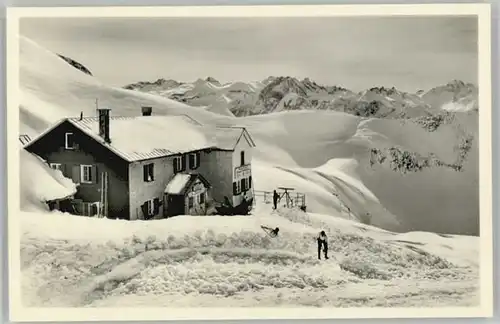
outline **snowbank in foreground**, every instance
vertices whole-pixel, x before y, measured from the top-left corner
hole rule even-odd
[[[76,192],[75,184],[69,179],[64,177],[61,171],[51,169],[45,162],[36,156],[29,153],[23,149],[20,149],[20,185],[22,193],[20,202],[23,210],[28,211],[39,211],[48,210],[48,206],[44,204],[45,201],[62,198],[72,195]]]
[[[478,238],[418,233],[398,234],[321,214],[306,214],[295,210],[273,213],[261,207],[257,215],[236,217],[179,217],[155,222],[137,221],[132,222],[68,216],[56,213],[46,214],[21,213],[20,217],[22,224],[21,256],[23,280],[23,302],[32,306],[113,306],[127,304],[136,307],[147,301],[149,306],[223,306],[375,306],[408,305],[423,306],[477,304],[476,294],[478,283]],[[321,228],[326,230],[330,241],[330,260],[317,261],[315,236]],[[261,224],[280,227],[280,235],[273,240],[260,229]]]

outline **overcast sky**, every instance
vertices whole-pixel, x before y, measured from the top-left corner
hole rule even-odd
[[[161,78],[190,81],[211,76],[223,82],[261,80],[269,76],[294,76],[300,78],[309,77],[319,83],[344,86],[353,90],[359,90],[374,86],[394,86],[402,90],[411,91],[430,88],[454,79],[477,83],[477,19],[473,17],[356,17],[343,18],[329,17],[325,18],[75,18],[22,18],[20,28],[21,34],[30,38],[46,48],[73,58],[83,64],[99,79],[111,85],[120,86],[139,81],[151,81]]]

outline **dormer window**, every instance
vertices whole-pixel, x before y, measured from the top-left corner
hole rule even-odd
[[[151,163],[143,166],[143,173],[144,181],[146,182],[150,182],[154,181],[154,165],[155,164]]]
[[[74,141],[74,134],[69,132],[68,132],[66,133],[65,134],[65,148],[68,149],[73,149],[75,148]]]

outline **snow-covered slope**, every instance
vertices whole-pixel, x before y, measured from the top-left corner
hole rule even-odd
[[[286,90],[276,77],[257,84],[221,84],[212,78],[189,84],[166,81],[172,91],[202,93],[198,108],[159,95],[108,87],[93,77],[74,68],[56,55],[21,37],[21,76],[20,132],[35,136],[59,118],[95,114],[95,98],[99,99],[99,106],[111,108],[114,116],[139,115],[141,105],[152,106],[154,115],[186,114],[203,123],[246,126],[256,142],[253,164],[254,189],[271,190],[279,186],[290,186],[306,194],[307,212],[281,210],[275,214],[268,205],[258,203],[256,213],[250,217],[181,217],[151,222],[133,222],[75,217],[53,213],[40,214],[45,199],[65,196],[74,190],[65,179],[33,156],[21,151],[21,209],[38,213],[23,213],[21,218],[23,290],[24,302],[31,305],[88,306],[121,305],[260,306],[281,305],[380,306],[437,305],[469,305],[477,303],[478,237],[453,236],[448,234],[478,234],[479,224],[478,173],[478,111],[458,109],[439,110],[414,118],[366,118],[351,112],[310,109],[289,110],[313,91],[325,96],[342,93],[339,100],[348,100],[349,90],[319,86],[311,81],[285,81],[291,91],[276,101],[278,112],[236,118],[223,103],[246,98],[264,102],[257,89],[273,86],[273,97]],[[334,259],[322,264],[316,261],[314,235],[321,229],[327,230]],[[391,90],[372,89],[360,95],[369,100],[418,101],[418,96],[405,95]],[[272,240],[259,228],[262,224],[281,228],[279,238]],[[406,232],[398,234],[386,230]]]
[[[257,162],[255,171],[266,173],[262,176],[255,175],[256,186],[269,190],[284,180],[282,174],[287,173],[285,185],[294,187],[307,193],[308,204],[314,212],[331,213],[332,209],[339,211],[347,205],[359,221],[369,211],[372,216],[372,224],[394,230],[421,230],[452,233],[477,234],[479,229],[478,154],[478,137],[477,116],[473,113],[453,118],[444,122],[435,130],[429,131],[426,125],[420,121],[406,121],[375,119],[366,120],[342,113],[300,111],[250,117],[240,120],[256,138],[273,147],[279,147],[287,153],[287,162],[279,163],[278,158],[267,157],[267,167],[261,168]],[[264,160],[267,154],[256,154]],[[338,202],[336,195],[340,195],[342,201]],[[276,170],[269,171],[269,164]]]
[[[33,135],[42,131],[54,122],[63,117],[78,117],[82,111],[85,116],[96,116],[96,99],[100,108],[106,107],[112,109],[112,114],[123,116],[135,116],[140,114],[140,110],[142,105],[155,107],[154,114],[183,114],[187,113],[201,120],[205,117],[215,115],[201,109],[197,109],[171,99],[140,92],[106,86],[97,79],[72,67],[57,55],[41,47],[30,39],[20,36],[20,77],[21,99],[20,109],[21,121],[21,133]]]

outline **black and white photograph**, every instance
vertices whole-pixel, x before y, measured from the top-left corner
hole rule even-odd
[[[367,6],[176,7],[95,9],[89,8],[20,8],[8,10],[9,230],[11,320],[85,320],[265,318],[302,318],[367,317],[373,309],[373,317],[466,316],[492,316],[491,140],[490,27],[489,4],[450,5]],[[211,318],[211,309],[220,311]]]

